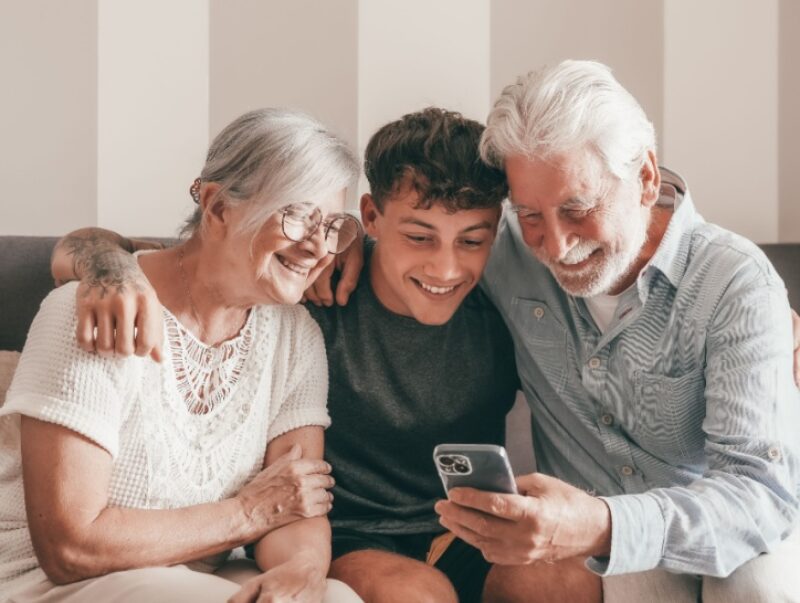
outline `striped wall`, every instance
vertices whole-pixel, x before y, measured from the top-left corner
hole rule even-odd
[[[0,115],[0,175],[4,193],[0,202],[0,234],[58,234],[91,223],[135,234],[171,235],[190,206],[186,187],[200,169],[207,141],[231,119],[249,108],[271,105],[300,107],[322,119],[361,152],[374,129],[386,121],[429,104],[443,105],[482,120],[494,96],[519,73],[568,57],[597,59],[612,65],[618,78],[638,97],[658,129],[661,160],[686,176],[703,215],[760,242],[800,241],[800,156],[793,148],[800,133],[800,77],[797,68],[800,13],[794,0],[569,0],[143,0],[0,0],[0,71],[3,75]]]

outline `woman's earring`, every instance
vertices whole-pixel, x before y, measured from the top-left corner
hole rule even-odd
[[[200,198],[200,194],[201,180],[200,178],[196,178],[190,187],[189,191],[192,198],[195,203],[199,204]]]

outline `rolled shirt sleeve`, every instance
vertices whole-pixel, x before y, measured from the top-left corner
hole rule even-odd
[[[304,307],[291,308],[294,316],[293,342],[287,364],[285,394],[282,399],[274,401],[276,411],[271,420],[268,437],[269,441],[289,431],[305,426],[316,425],[327,428],[331,422],[327,409],[328,379],[328,367],[324,341],[320,328]]]
[[[33,322],[4,406],[0,410],[0,415],[18,414],[65,427],[90,439],[116,457],[119,451],[119,434],[126,402],[120,394],[130,382],[138,377],[141,358],[103,358],[80,349],[75,338],[75,293],[78,283],[70,283],[51,292],[43,302]]]

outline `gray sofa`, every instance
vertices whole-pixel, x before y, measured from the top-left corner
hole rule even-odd
[[[28,329],[41,301],[54,286],[49,269],[51,251],[58,238],[48,237],[0,236],[0,350],[22,350]],[[525,404],[520,399],[508,419],[507,447],[517,473],[530,471],[533,465],[528,413]],[[762,246],[786,283],[792,308],[800,309],[800,244],[771,244]]]

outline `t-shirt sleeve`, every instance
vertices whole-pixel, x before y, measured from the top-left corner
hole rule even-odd
[[[278,409],[271,422],[268,434],[269,441],[291,430],[306,426],[317,425],[327,428],[331,422],[327,411],[328,377],[328,368],[324,342],[321,330],[305,308],[298,306],[293,309],[294,327],[291,335],[292,345],[289,346],[285,393],[283,400],[273,401],[273,407]]]
[[[118,452],[122,405],[123,378],[122,359],[107,359],[83,351],[78,347],[75,335],[75,296],[77,283],[66,285],[52,292],[43,302],[33,322],[1,414],[19,414],[66,427],[88,438],[115,456]]]

